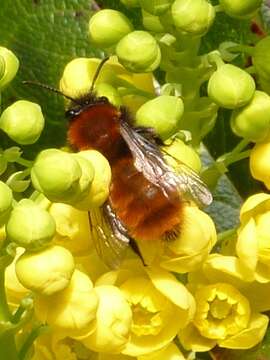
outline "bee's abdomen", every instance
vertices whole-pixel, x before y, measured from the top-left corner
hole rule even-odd
[[[133,164],[133,157],[130,155],[118,160],[112,167],[112,183],[110,191],[110,200],[112,207],[117,215],[126,227],[132,237],[143,240],[160,238],[172,231],[175,227],[180,225],[182,202],[177,191],[173,191],[166,197],[161,189],[147,180],[142,173],[137,170]]]

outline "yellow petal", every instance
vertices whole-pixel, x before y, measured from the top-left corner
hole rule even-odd
[[[240,229],[236,245],[236,252],[244,266],[252,271],[255,271],[258,259],[258,246],[256,230],[256,224],[254,219],[250,217],[250,220]]]
[[[188,326],[179,332],[178,336],[181,343],[186,350],[191,350],[197,352],[203,352],[208,351],[213,348],[216,344],[216,341],[204,337],[200,334],[198,330],[193,324],[189,324]]]
[[[259,343],[263,338],[267,329],[269,319],[266,315],[258,314],[253,314],[248,327],[237,334],[233,336],[229,337],[224,340],[218,341],[218,345],[222,347],[234,349],[247,349],[251,348]]]
[[[250,196],[244,203],[241,208],[240,215],[240,217],[241,223],[246,222],[251,216],[255,216],[259,213],[264,211],[268,209],[270,209],[270,195],[265,193],[257,193],[257,194]]]
[[[174,343],[170,343],[169,345],[162,349],[152,353],[146,355],[138,356],[137,359],[138,360],[185,360],[185,358],[181,352],[178,348]]]

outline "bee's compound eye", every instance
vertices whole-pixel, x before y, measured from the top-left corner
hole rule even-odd
[[[65,115],[67,118],[71,118],[77,115],[77,111],[73,109],[69,109],[71,110],[67,110],[65,114]]]
[[[107,103],[108,102],[108,98],[104,96],[100,96],[102,97],[99,97],[99,101],[102,102],[103,102]]]

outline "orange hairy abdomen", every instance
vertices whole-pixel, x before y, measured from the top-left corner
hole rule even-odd
[[[116,214],[126,227],[132,237],[144,240],[160,238],[167,234],[180,224],[182,204],[179,195],[177,191],[172,191],[167,198],[160,188],[148,181],[135,167],[133,163],[132,155],[128,155],[117,160],[112,167],[112,182],[110,192],[110,202]]]

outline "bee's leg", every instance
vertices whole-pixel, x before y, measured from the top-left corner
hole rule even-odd
[[[129,243],[130,246],[136,255],[137,254],[139,256],[144,266],[146,266],[146,264],[138,246],[136,242],[133,238],[130,238]]]

